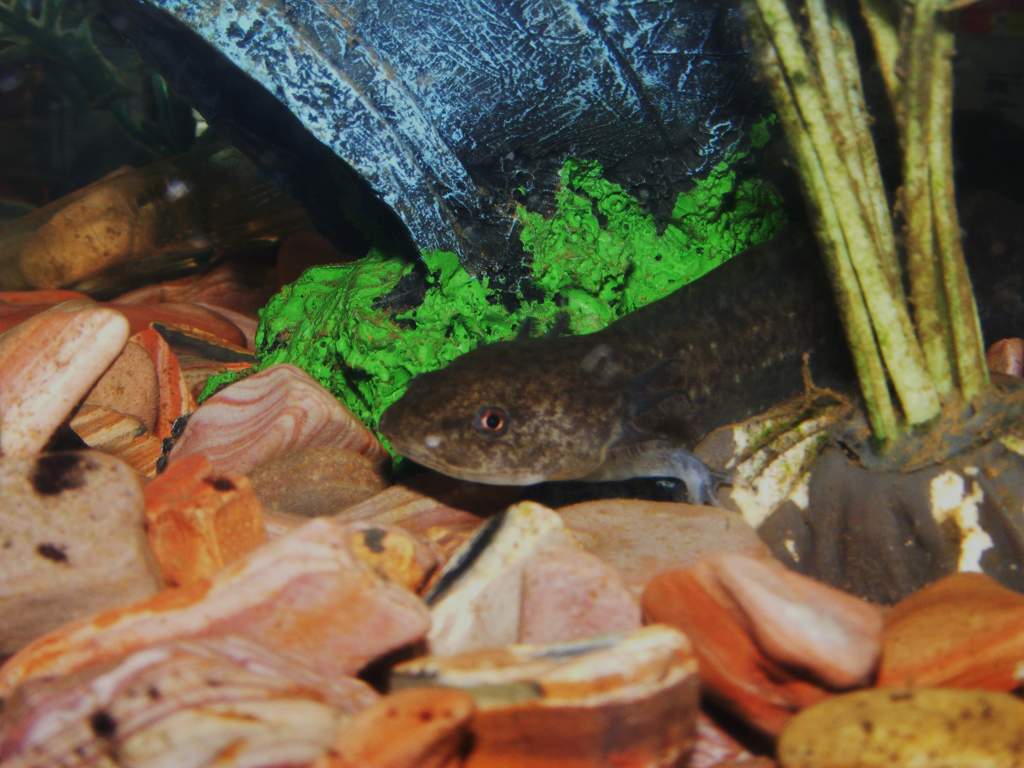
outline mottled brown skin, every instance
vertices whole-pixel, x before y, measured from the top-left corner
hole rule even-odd
[[[609,480],[643,476],[675,476],[686,482],[691,498],[704,495],[707,476],[687,479],[687,473],[706,471],[686,450],[714,427],[748,416],[802,390],[801,359],[809,351],[815,375],[843,366],[846,354],[831,302],[829,288],[813,245],[780,239],[739,256],[707,276],[591,335],[519,340],[477,348],[444,369],[415,378],[405,395],[384,413],[380,427],[399,452],[421,464],[451,476],[479,482],[522,485],[551,480]],[[488,430],[479,422],[482,410],[504,416],[501,430]]]

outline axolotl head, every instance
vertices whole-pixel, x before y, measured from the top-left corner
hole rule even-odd
[[[483,483],[515,485],[583,478],[598,468],[621,431],[622,392],[608,377],[595,376],[586,347],[597,344],[580,337],[504,342],[481,347],[457,359],[446,368],[416,377],[402,398],[384,412],[379,427],[398,452],[420,464],[453,477]]]

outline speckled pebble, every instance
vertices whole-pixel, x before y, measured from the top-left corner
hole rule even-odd
[[[783,768],[890,768],[894,766],[913,766],[919,768],[1024,768],[1024,702],[1007,694],[993,692],[947,689],[874,689],[838,696],[815,706],[794,717],[780,737],[778,755]]]

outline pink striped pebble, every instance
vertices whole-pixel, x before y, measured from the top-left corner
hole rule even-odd
[[[24,321],[0,336],[0,456],[29,456],[41,451],[58,426],[64,421],[124,348],[128,338],[129,324],[119,312],[84,301],[74,300],[57,305]]]
[[[234,383],[211,398],[196,410],[170,456],[171,461],[195,453],[204,453],[219,471],[247,473],[257,466],[278,456],[304,448],[329,445],[357,452],[375,460],[383,460],[386,454],[373,434],[324,388],[299,368],[289,365],[278,365]]]

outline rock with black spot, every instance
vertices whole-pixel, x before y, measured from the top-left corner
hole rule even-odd
[[[45,454],[34,458],[0,458],[0,616],[0,655],[14,652],[35,637],[69,621],[153,594],[160,584],[150,562],[143,526],[143,494],[138,476],[122,461],[96,451]]]

